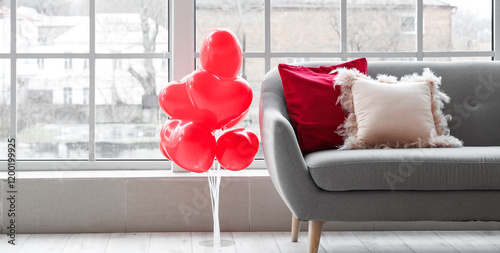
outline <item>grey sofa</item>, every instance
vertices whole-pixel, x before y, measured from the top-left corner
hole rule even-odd
[[[378,74],[387,74],[399,77],[416,72],[422,73],[423,68],[428,67],[438,76],[442,77],[441,90],[451,97],[451,102],[445,106],[444,112],[454,117],[449,123],[451,134],[464,142],[464,148],[416,149],[325,150],[302,155],[288,114],[279,72],[276,68],[267,73],[261,88],[260,115],[261,138],[265,160],[274,186],[292,213],[292,241],[296,241],[299,221],[309,221],[309,252],[317,252],[323,221],[500,221],[500,62],[369,62],[368,67],[369,74],[374,77]],[[337,62],[302,63],[307,66],[333,65]]]

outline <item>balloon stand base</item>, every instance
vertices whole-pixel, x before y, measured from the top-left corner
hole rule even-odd
[[[213,226],[213,236],[212,240],[205,241],[199,244],[209,247],[218,248],[228,246],[233,244],[227,244],[228,241],[221,240],[220,226],[219,217],[219,198],[221,178],[221,169],[220,165],[215,160],[213,168],[206,172],[207,176],[209,185],[211,204],[212,204]]]
[[[214,241],[212,240],[205,240],[207,241],[203,241],[199,242],[199,244],[206,247],[217,248],[222,247],[226,247],[234,245],[234,242],[232,241],[226,240],[222,240],[218,243],[214,243]]]

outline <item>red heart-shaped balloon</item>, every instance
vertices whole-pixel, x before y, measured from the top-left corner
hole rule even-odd
[[[240,70],[242,62],[242,51],[238,40],[234,34],[230,31],[225,29],[216,29],[206,36],[202,44],[200,52],[200,59],[202,68],[214,74],[222,79],[228,78],[232,79],[236,77]]]
[[[215,121],[216,117],[212,115],[209,111],[199,109],[194,106],[188,94],[187,87],[186,83],[188,76],[183,79],[179,81],[170,82],[167,86],[160,91],[159,98],[159,104],[163,111],[173,118],[180,119],[197,122],[202,122],[206,124],[209,128],[214,128],[216,123]]]
[[[196,109],[193,105],[187,93],[186,86],[186,82],[180,81],[174,81],[169,83],[160,91],[159,98],[159,103],[162,110],[170,116],[176,118],[183,118],[197,113]]]
[[[248,113],[249,109],[248,109],[238,117],[230,122],[224,126],[223,125],[222,130],[228,129],[233,127],[235,126],[243,120]]]
[[[160,141],[160,150],[161,152],[164,156],[165,157],[170,160],[171,160],[170,156],[167,154],[164,148],[162,143]]]
[[[216,141],[213,132],[202,124],[184,120],[172,119],[174,120],[169,120],[163,125],[162,133],[164,140],[163,145],[167,153],[176,164],[185,169],[193,172],[200,173],[209,170],[213,163],[215,156],[215,151]]]
[[[172,160],[166,151],[164,147],[165,141],[166,141],[164,136],[165,136],[166,129],[168,125],[167,125],[165,121],[165,123],[162,127],[160,133],[160,150],[161,152],[167,159]]]
[[[252,91],[246,81],[242,78],[228,79],[221,80],[216,76],[202,69],[193,72],[187,82],[188,92],[195,107],[203,111],[205,115],[215,117],[215,129],[219,129],[223,128],[237,118],[247,111],[251,104],[253,95]]]
[[[219,137],[216,144],[216,158],[223,168],[234,171],[242,170],[248,167],[252,162],[259,149],[259,141],[257,136],[252,132],[243,128],[239,128],[226,132]]]

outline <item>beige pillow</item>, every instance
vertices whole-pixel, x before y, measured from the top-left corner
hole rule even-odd
[[[398,82],[396,77],[384,75],[380,75],[374,80],[354,69],[351,70],[340,68],[333,87],[341,89],[341,95],[339,99],[343,108],[348,114],[346,121],[339,128],[338,133],[344,137],[344,143],[341,149],[385,148],[434,147],[462,147],[462,142],[450,135],[446,119],[441,110],[445,102],[449,102],[449,97],[443,93],[439,91],[440,79],[433,74],[427,67],[421,75],[414,74],[404,77]]]

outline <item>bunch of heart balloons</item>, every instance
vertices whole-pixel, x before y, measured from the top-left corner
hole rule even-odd
[[[252,101],[253,93],[245,79],[238,77],[242,62],[242,50],[236,37],[230,30],[218,29],[213,31],[204,39],[200,53],[201,69],[196,70],[179,81],[170,82],[159,94],[159,104],[163,111],[168,114],[171,118],[165,122],[161,130],[161,137],[160,148],[164,156],[171,160],[181,167],[187,170],[200,173],[209,170],[216,157],[222,168],[235,171],[244,169],[252,162],[258,150],[259,141],[256,135],[252,132],[243,128],[229,130],[238,124],[247,114]],[[224,131],[217,140],[215,134],[218,129]]]

